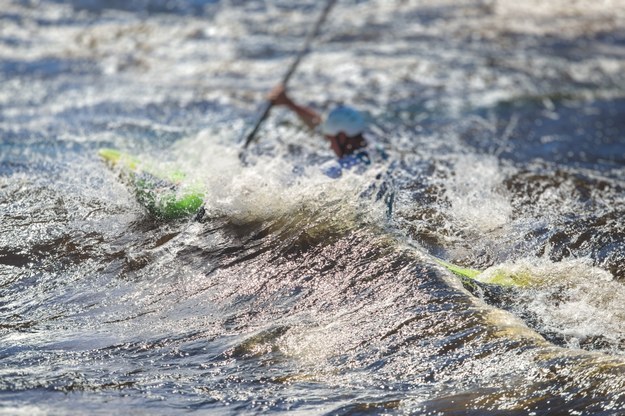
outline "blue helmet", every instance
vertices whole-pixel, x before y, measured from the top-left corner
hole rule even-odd
[[[341,105],[331,111],[326,118],[322,126],[322,134],[334,136],[342,132],[348,136],[353,137],[364,132],[366,126],[366,122],[362,113],[350,107]]]

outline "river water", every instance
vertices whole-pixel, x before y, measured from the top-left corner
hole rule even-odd
[[[339,0],[317,41],[289,84],[294,98],[324,111],[337,102],[351,103],[366,112],[371,122],[370,135],[390,156],[361,174],[349,173],[334,181],[321,174],[320,166],[333,158],[325,143],[284,110],[275,110],[240,163],[241,135],[254,121],[265,94],[286,71],[323,5],[318,1],[105,0],[0,0],[0,414],[137,414],[214,413],[528,415],[554,414],[625,415],[625,1],[455,0]],[[162,169],[180,169],[206,190],[205,219],[165,221],[152,217],[118,175],[97,158],[102,147],[118,148]],[[434,258],[484,271],[474,282],[449,273]],[[521,286],[494,285],[492,278],[503,274],[531,282]],[[390,216],[385,201],[374,196],[381,185],[395,196]]]

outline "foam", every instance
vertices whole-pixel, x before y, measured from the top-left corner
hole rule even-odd
[[[236,222],[242,222],[273,219],[304,211],[311,212],[327,210],[335,215],[353,216],[356,209],[363,208],[376,216],[382,211],[378,204],[366,207],[359,198],[359,194],[372,182],[379,169],[373,167],[362,175],[347,171],[339,180],[332,179],[323,174],[320,163],[306,164],[282,150],[277,154],[268,154],[255,155],[253,151],[246,152],[246,163],[242,163],[239,157],[241,146],[227,142],[238,131],[225,129],[218,132],[202,132],[179,143],[172,150],[173,160],[186,160],[185,166],[188,170],[189,179],[201,182],[206,190],[205,207],[209,216],[225,216]],[[264,144],[270,145],[275,142],[276,137],[263,137]],[[311,142],[317,139],[321,143],[322,138],[312,137]],[[329,155],[328,160],[335,159]],[[276,147],[283,149],[282,145]]]
[[[526,287],[515,292],[513,296],[513,309],[516,313],[526,316],[531,315],[536,322],[538,332],[560,334],[571,347],[576,347],[593,337],[599,337],[609,342],[615,347],[613,352],[618,352],[615,344],[625,339],[625,330],[622,323],[625,319],[625,287],[620,281],[615,281],[609,272],[594,266],[590,259],[571,259],[554,262],[539,258],[525,258],[512,262],[504,263],[485,270],[477,279],[488,284],[503,274],[513,279],[520,279],[528,283]]]
[[[471,228],[478,232],[488,232],[503,226],[509,222],[512,214],[512,206],[505,192],[502,188],[502,183],[504,179],[503,169],[495,158],[487,155],[460,154],[455,162],[453,175],[447,181],[446,194],[451,205],[449,210],[453,217],[461,221]]]

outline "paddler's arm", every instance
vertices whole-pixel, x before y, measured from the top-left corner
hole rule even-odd
[[[295,113],[309,128],[313,129],[321,123],[321,116],[314,110],[308,107],[302,106],[294,102],[286,93],[285,87],[282,85],[278,85],[269,93],[268,99],[276,106],[285,106]]]

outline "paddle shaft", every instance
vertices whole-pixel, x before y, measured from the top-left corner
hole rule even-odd
[[[308,35],[306,39],[303,47],[300,51],[282,80],[282,85],[286,87],[288,82],[300,63],[303,57],[309,52],[311,44],[315,37],[319,34],[320,30],[330,11],[337,1],[338,0],[328,0],[313,29]],[[260,117],[255,124],[254,127],[247,137],[244,144],[243,149],[247,148],[254,138],[261,125],[268,116],[273,105],[269,100],[265,105]]]

